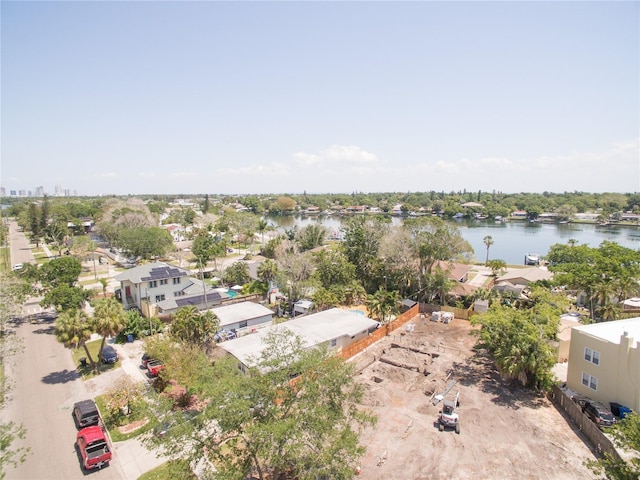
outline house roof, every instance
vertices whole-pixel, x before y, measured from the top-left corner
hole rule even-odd
[[[542,280],[549,280],[553,278],[553,274],[545,269],[537,267],[531,267],[529,268],[520,268],[511,270],[497,279],[498,282],[507,281],[513,284],[517,284],[517,279],[523,279],[529,283]]]
[[[206,302],[205,302],[203,293],[201,293],[194,295],[169,298],[159,302],[157,302],[157,306],[164,311],[176,310],[177,309],[186,306],[199,306],[208,303],[214,304],[219,302],[230,297],[226,294],[211,290],[206,293]]]
[[[260,304],[248,301],[246,301],[230,305],[212,308],[211,311],[218,317],[221,326],[228,325],[261,317],[268,315],[273,316],[274,312],[268,308]]]
[[[616,344],[620,344],[621,337],[626,333],[632,338],[636,339],[640,339],[640,317],[635,318],[604,322],[593,324],[573,327],[573,330],[580,331],[596,338]]]
[[[438,260],[434,263],[434,267],[440,268],[441,270],[449,272],[449,278],[459,281],[470,271],[474,268],[470,265],[460,263],[443,261]]]
[[[252,366],[256,364],[264,347],[264,340],[269,332],[281,329],[287,329],[301,337],[304,345],[308,347],[316,346],[328,341],[345,336],[352,336],[378,326],[377,322],[357,312],[336,308],[309,315],[295,318],[284,323],[268,326],[254,333],[221,343],[219,347],[231,354],[247,366]]]
[[[462,207],[484,207],[484,205],[480,203],[474,202],[469,202],[461,204]]]
[[[189,276],[190,272],[187,270],[167,264],[163,262],[153,262],[155,263],[144,264],[128,270],[114,277],[114,279],[121,282],[124,281],[130,281],[135,284],[137,284],[148,281],[166,279],[178,277]]]

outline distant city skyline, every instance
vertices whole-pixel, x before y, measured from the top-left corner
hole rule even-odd
[[[82,195],[327,193],[440,191],[561,192],[569,191],[634,193],[640,190],[640,1],[572,2],[2,2],[1,185],[6,192],[65,187]]]

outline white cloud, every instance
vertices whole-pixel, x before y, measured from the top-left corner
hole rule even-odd
[[[319,165],[328,164],[353,165],[372,164],[379,161],[376,155],[357,146],[351,145],[333,145],[317,154],[302,152],[297,152],[293,154],[294,161],[302,165]]]

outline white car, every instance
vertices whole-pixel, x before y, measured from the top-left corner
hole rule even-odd
[[[15,264],[12,268],[13,271],[18,271],[23,269],[23,264],[21,263],[17,263],[19,264]]]

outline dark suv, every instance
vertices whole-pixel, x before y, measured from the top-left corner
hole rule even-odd
[[[615,422],[615,418],[610,410],[602,404],[598,402],[592,401],[586,401],[582,409],[583,413],[587,415],[591,420],[597,424],[599,428],[612,426]]]
[[[76,425],[79,429],[89,426],[96,425],[99,423],[100,419],[98,408],[93,400],[84,400],[75,403],[73,408],[72,415],[75,421]]]

